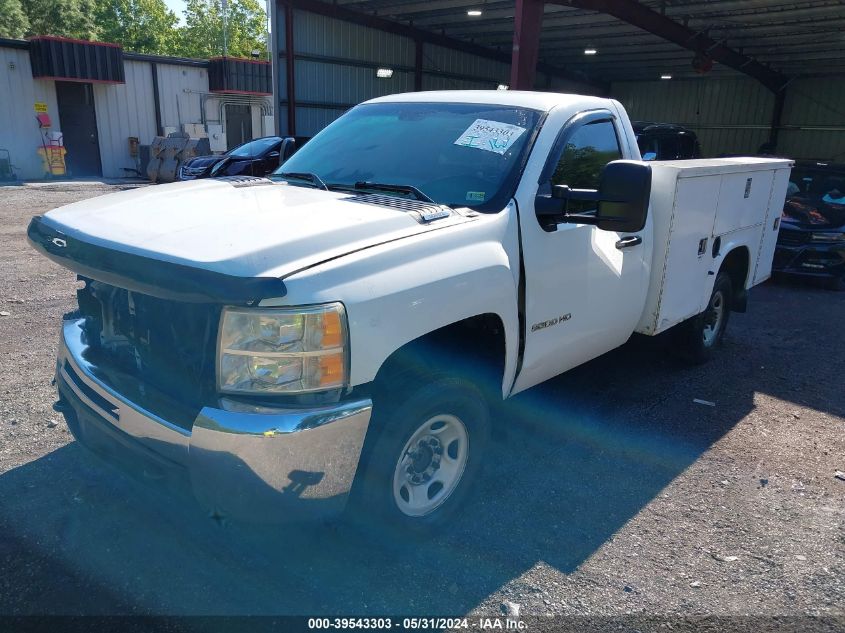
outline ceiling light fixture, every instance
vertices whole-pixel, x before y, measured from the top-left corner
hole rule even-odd
[[[391,78],[393,75],[393,69],[389,68],[378,68],[376,74],[377,78]]]
[[[476,17],[482,15],[482,11],[477,9],[471,9],[466,12],[468,16]]]
[[[588,48],[584,50],[584,55],[596,55],[597,53],[597,49],[592,48]]]

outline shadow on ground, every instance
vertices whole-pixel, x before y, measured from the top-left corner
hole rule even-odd
[[[724,352],[708,366],[685,370],[666,357],[660,341],[636,339],[620,349],[509,401],[496,410],[497,427],[508,430],[493,447],[473,501],[448,535],[423,543],[394,540],[387,532],[362,538],[341,526],[315,525],[274,528],[221,525],[205,516],[191,501],[169,497],[116,472],[74,443],[0,477],[0,559],[10,574],[0,582],[0,613],[351,614],[456,614],[468,612],[490,594],[542,561],[564,573],[573,572],[754,407],[757,390],[842,416],[843,398],[835,380],[796,377],[795,367],[817,363],[831,341],[784,337],[784,328],[809,327],[822,315],[796,309],[785,316],[768,313],[790,290],[770,287],[754,293],[760,310],[752,323],[749,316],[737,316]],[[693,397],[717,402],[716,408],[692,403]]]

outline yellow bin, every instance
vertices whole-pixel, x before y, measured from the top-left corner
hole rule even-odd
[[[45,174],[52,176],[62,176],[66,174],[65,156],[67,151],[65,147],[61,146],[47,145],[38,147],[37,151],[42,161],[42,167]]]

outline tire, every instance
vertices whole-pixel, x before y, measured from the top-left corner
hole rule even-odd
[[[727,273],[720,272],[716,278],[707,308],[700,314],[678,325],[674,339],[675,348],[682,359],[691,364],[702,364],[710,359],[715,348],[721,345],[728,324],[731,308],[733,292],[731,279]]]
[[[400,539],[408,536],[425,537],[433,534],[461,510],[483,461],[490,434],[489,408],[480,390],[471,381],[439,373],[414,387],[391,390],[381,402],[376,401],[370,432],[374,434],[371,446],[366,445],[351,497],[349,518],[374,534],[395,533]]]

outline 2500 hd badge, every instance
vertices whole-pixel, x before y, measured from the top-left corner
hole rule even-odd
[[[572,316],[570,312],[555,318],[545,321],[534,324],[531,327],[531,331],[534,332],[565,322],[571,319]]]

